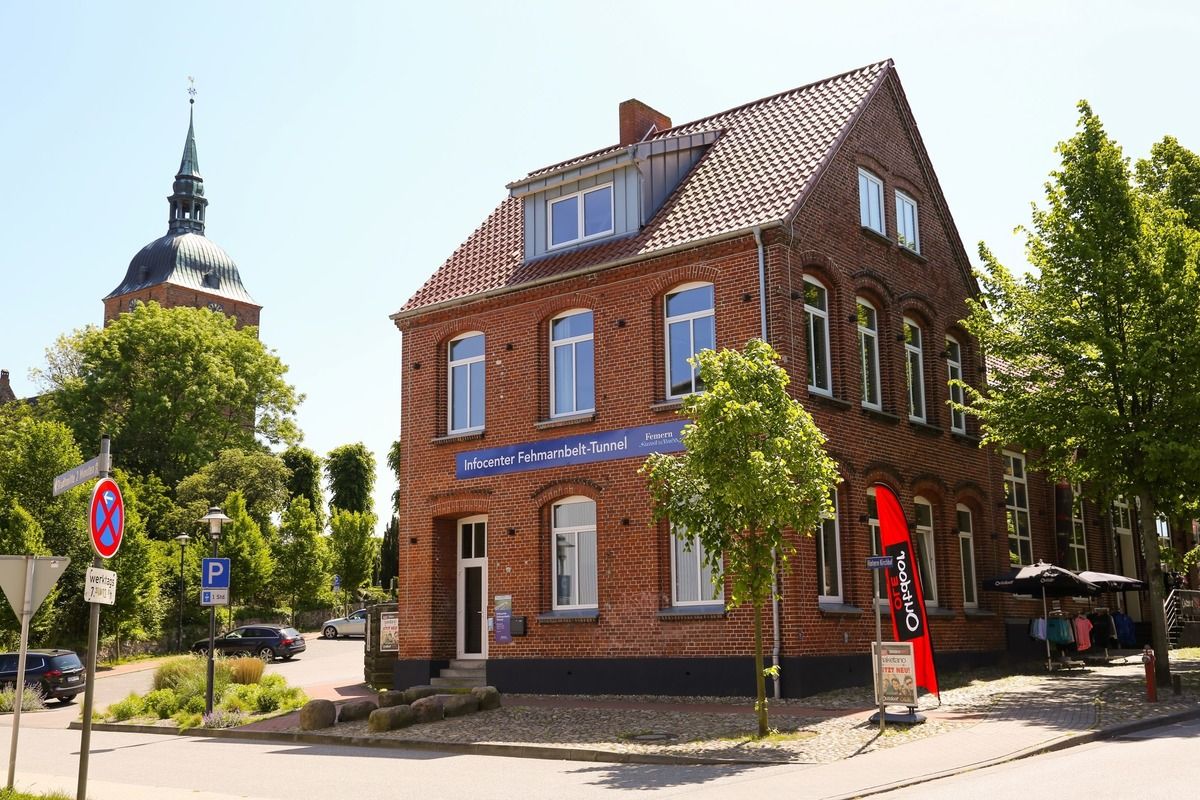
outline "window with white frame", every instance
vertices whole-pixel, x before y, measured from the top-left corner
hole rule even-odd
[[[597,571],[596,508],[594,502],[584,497],[570,497],[552,506],[551,558],[553,567],[553,609],[597,608]]]
[[[1072,489],[1072,523],[1067,568],[1076,571],[1089,570],[1083,505],[1083,499],[1080,486],[1074,485]]]
[[[1168,518],[1160,514],[1155,516],[1156,531],[1158,538],[1160,550],[1171,546],[1170,529]]]
[[[1032,542],[1029,515],[1029,508],[1025,457],[1019,454],[1003,450],[1006,511],[1010,556],[1010,562],[1015,565],[1029,565],[1033,563]]]
[[[956,508],[956,516],[963,587],[963,600],[964,608],[978,608],[978,603],[973,542],[973,519],[971,511],[964,505],[958,504]]]
[[[1125,497],[1119,497],[1112,501],[1112,508],[1111,512],[1113,525],[1118,533],[1127,534],[1132,534],[1132,518],[1130,506]]]
[[[868,530],[871,541],[871,555],[882,555],[881,534],[875,487],[870,487],[866,494],[868,525]],[[887,594],[885,584],[881,583],[883,570],[870,570],[874,575],[876,596],[880,597],[886,603]]]
[[[906,358],[906,371],[909,405],[909,420],[925,422],[925,412],[922,331],[918,324],[911,319],[905,318],[903,323]]]
[[[712,566],[707,563],[706,552],[698,537],[688,535],[686,529],[679,525],[672,525],[671,532],[672,606],[681,606],[723,603],[723,587],[720,582],[720,573],[716,572],[716,582]]]
[[[549,231],[549,247],[554,248],[611,234],[614,230],[613,187],[611,183],[558,197],[548,201]]]
[[[883,206],[883,183],[881,179],[868,171],[860,168],[858,172],[859,178],[860,206],[860,217],[861,225],[871,229],[885,236],[885,218]]]
[[[881,410],[881,384],[879,366],[878,329],[878,315],[874,306],[867,300],[860,298],[857,301],[857,323],[862,386],[861,400],[865,407]]]
[[[933,509],[929,501],[919,496],[914,499],[916,524],[913,542],[919,567],[923,596],[927,606],[938,606],[936,573],[936,555],[933,522]]]
[[[688,361],[703,349],[713,349],[715,345],[714,312],[714,289],[712,284],[685,284],[665,296],[665,318],[667,398],[676,398],[704,390],[698,368]]]
[[[954,383],[962,380],[962,362],[961,347],[958,341],[952,337],[946,336],[946,353],[948,376],[948,388],[950,404],[963,404],[964,398],[963,388]],[[964,412],[950,405],[951,431],[962,434],[966,434],[966,421]]]
[[[804,306],[807,324],[808,376],[809,390],[818,394],[832,395],[828,312],[829,308],[829,301],[827,289],[815,279],[805,277],[804,282]]]
[[[563,313],[550,321],[550,365],[551,416],[555,417],[594,411],[594,364],[593,315],[591,311],[578,309]]]
[[[895,194],[896,202],[897,230],[897,243],[914,252],[920,252],[917,205],[916,201],[904,193],[897,190]]]
[[[842,603],[843,593],[840,575],[840,542],[836,490],[829,496],[833,507],[832,514],[823,515],[819,525],[816,544],[817,566],[817,575],[819,583],[819,602]]]
[[[456,433],[480,430],[484,427],[485,369],[484,353],[485,339],[484,334],[476,332],[464,334],[450,341],[448,348],[448,432]]]

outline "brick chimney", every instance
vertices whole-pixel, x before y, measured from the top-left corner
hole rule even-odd
[[[11,387],[9,374],[9,370],[0,370],[0,404],[15,401],[16,397]]]
[[[671,128],[671,121],[667,116],[636,99],[630,99],[619,104],[620,138],[619,145],[628,145],[641,141],[652,128],[659,131]]]

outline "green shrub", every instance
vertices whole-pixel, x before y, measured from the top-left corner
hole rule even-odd
[[[259,688],[256,684],[235,684],[229,687],[222,700],[221,707],[230,711],[248,712],[256,708]]]
[[[180,730],[185,730],[198,727],[202,724],[202,713],[185,711],[180,711],[171,716],[172,720],[176,722]],[[203,711],[203,703],[201,709]]]
[[[240,657],[228,660],[231,682],[235,684],[251,684],[258,683],[262,677],[265,666],[264,660],[254,657]]]
[[[135,693],[130,693],[125,699],[109,706],[105,714],[106,718],[112,721],[120,722],[145,715],[147,710],[144,699]]]
[[[280,706],[281,699],[279,690],[273,689],[261,690],[256,699],[255,707],[258,712],[263,713],[269,713],[277,710]]]
[[[145,713],[157,716],[160,719],[168,719],[178,710],[179,699],[173,690],[169,688],[155,689],[144,696]]]
[[[233,711],[227,711],[221,708],[216,708],[209,714],[205,714],[202,718],[202,723],[205,728],[231,728],[240,725],[244,722],[244,713]]]
[[[206,698],[204,694],[198,695],[191,695],[182,703],[182,710],[189,713],[197,714],[201,714],[205,711],[206,703]]]
[[[298,687],[288,687],[281,695],[279,709],[286,711],[298,710],[308,702],[308,696]]]
[[[188,655],[169,659],[160,664],[155,670],[153,678],[153,686],[155,690],[167,688],[175,690],[183,677],[198,672],[202,674],[205,668],[203,659],[195,655]]]
[[[286,680],[283,676],[277,673],[272,673],[263,676],[258,682],[261,687],[270,688],[283,688],[287,685]]]
[[[46,709],[45,699],[38,687],[26,685],[22,699],[22,711],[29,711]],[[15,686],[6,686],[0,690],[0,713],[10,713],[14,710],[16,693]]]

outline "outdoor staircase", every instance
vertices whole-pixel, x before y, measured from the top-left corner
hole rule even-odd
[[[435,688],[467,688],[486,685],[486,661],[473,659],[455,659],[450,661],[450,666],[440,670],[440,676],[431,678],[430,683]]]

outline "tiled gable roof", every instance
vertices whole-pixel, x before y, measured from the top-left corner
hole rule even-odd
[[[815,183],[853,123],[893,65],[886,61],[814,83],[657,133],[653,139],[718,130],[721,134],[648,224],[637,234],[525,262],[522,199],[508,197],[406,303],[397,316],[406,316],[422,308],[619,261],[651,255],[786,220]],[[551,172],[596,156],[604,150],[534,171],[531,176]]]

